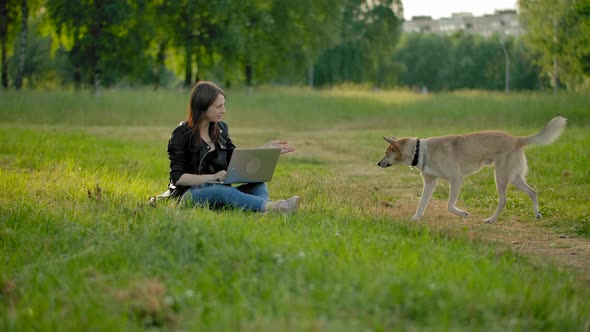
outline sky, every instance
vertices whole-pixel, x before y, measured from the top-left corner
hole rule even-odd
[[[432,16],[433,19],[437,19],[443,17],[450,17],[452,13],[461,12],[470,12],[475,16],[481,16],[485,14],[493,14],[495,9],[516,9],[516,4],[517,0],[402,0],[404,8],[404,16],[406,20],[411,20],[411,16],[422,16],[420,15]]]

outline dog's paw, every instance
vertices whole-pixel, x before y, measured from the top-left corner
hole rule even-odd
[[[542,215],[539,213],[537,213],[535,217],[537,218],[535,219],[542,219]]]
[[[463,218],[469,217],[469,215],[468,211],[458,209],[454,208],[456,209],[449,209],[450,212],[461,217],[465,217]]]
[[[411,221],[418,221],[421,217],[417,215],[414,215],[411,219]]]
[[[490,217],[490,218],[485,219],[484,222],[485,223],[490,224],[495,223],[496,219]]]

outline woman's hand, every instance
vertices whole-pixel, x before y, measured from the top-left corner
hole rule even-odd
[[[225,179],[227,172],[224,170],[223,170],[211,175],[212,176],[212,180],[211,181],[215,183],[218,182],[223,182]]]
[[[281,154],[284,154],[292,152],[296,149],[288,146],[287,147],[288,142],[287,141],[279,140],[274,140],[267,143],[262,147],[267,148],[281,148]]]

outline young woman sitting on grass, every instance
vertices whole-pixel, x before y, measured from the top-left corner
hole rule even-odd
[[[202,81],[196,84],[191,93],[187,119],[179,124],[173,131],[168,143],[168,154],[170,162],[170,177],[169,192],[172,197],[179,198],[182,202],[194,205],[207,205],[214,208],[231,207],[260,212],[271,211],[281,211],[287,213],[293,213],[297,211],[300,201],[300,196],[294,196],[288,199],[276,201],[270,201],[266,183],[249,183],[236,186],[227,185],[217,183],[225,179],[227,167],[233,151],[235,147],[228,133],[228,125],[221,120],[225,112],[225,92],[218,86],[211,82]],[[281,154],[292,152],[294,148],[288,146],[286,141],[271,141],[263,147],[281,147]]]

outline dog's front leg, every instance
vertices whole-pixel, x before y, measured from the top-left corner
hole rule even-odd
[[[417,221],[423,216],[428,203],[432,196],[433,192],[437,185],[437,177],[432,176],[422,173],[423,183],[423,187],[422,194],[417,210],[415,214],[412,218],[413,221]]]
[[[463,178],[450,180],[450,188],[448,202],[448,211],[459,216],[463,217],[467,217],[470,215],[467,211],[456,208],[456,202],[462,185],[463,179]]]

